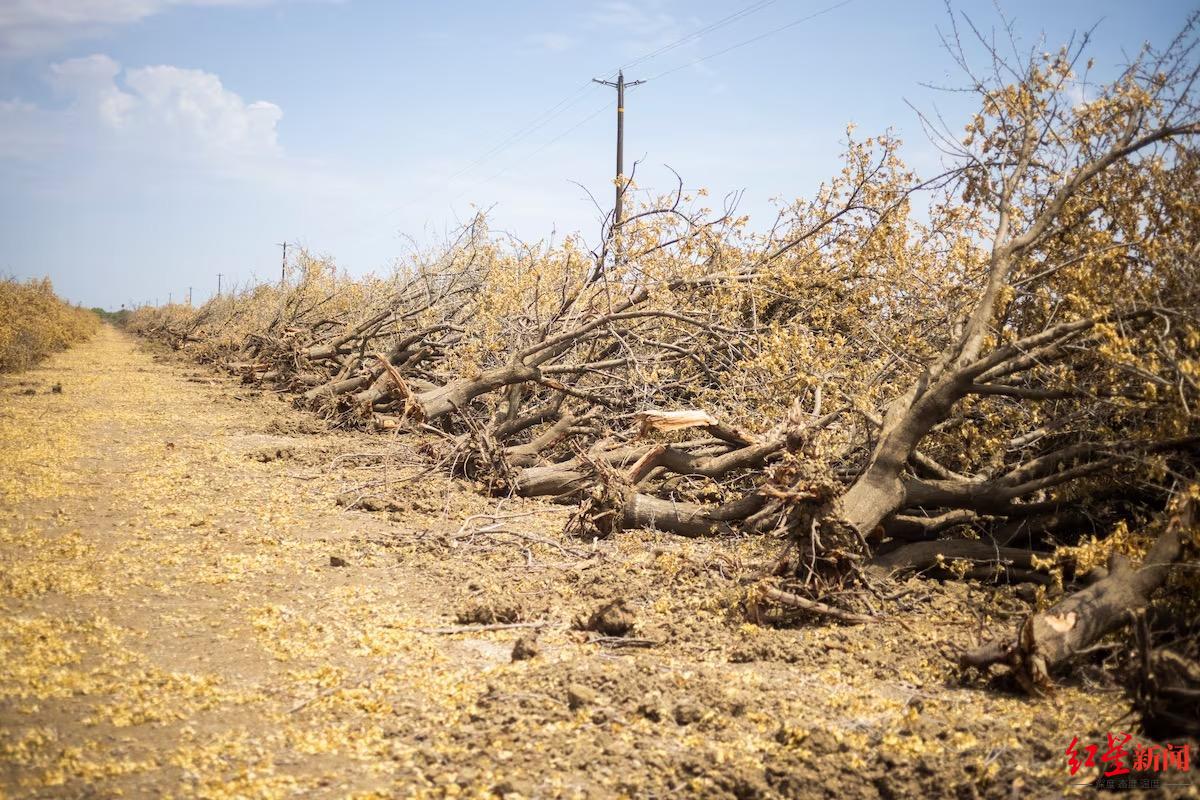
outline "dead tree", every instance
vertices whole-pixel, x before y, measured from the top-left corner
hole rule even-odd
[[[716,216],[695,207],[681,187],[623,222],[623,259],[615,266],[576,239],[532,245],[490,232],[482,218],[384,283],[347,283],[317,264],[296,283],[222,298],[187,319],[146,318],[146,328],[283,392],[341,424],[433,432],[447,464],[497,493],[552,497],[581,505],[574,524],[590,536],[643,525],[692,536],[748,531],[786,534],[776,597],[803,597],[825,608],[821,593],[900,568],[920,568],[958,556],[976,564],[967,574],[999,580],[1040,580],[1031,555],[1123,520],[1137,522],[1165,508],[1169,481],[1196,472],[1200,285],[1196,244],[1200,213],[1194,25],[1162,52],[1147,50],[1116,79],[1078,102],[1083,46],[1007,64],[981,35],[989,72],[974,73],[955,31],[948,43],[981,103],[964,136],[928,127],[951,163],[945,173],[921,180],[904,166],[891,136],[850,141],[842,171],[812,197],[786,206],[766,233],[749,233],[729,202]],[[647,412],[687,427],[644,424]]]
[[[1140,237],[1111,243],[1120,201],[1117,186],[1133,184],[1148,189],[1165,158],[1189,170],[1191,138],[1200,130],[1190,92],[1197,75],[1189,31],[1160,56],[1147,52],[1089,105],[1072,106],[1064,93],[1079,51],[1065,51],[1047,59],[1036,58],[1016,73],[993,52],[993,79],[977,78],[962,59],[984,106],[965,145],[945,135],[940,142],[963,161],[956,188],[977,204],[980,220],[989,224],[990,243],[983,258],[976,297],[962,313],[950,343],[886,407],[867,462],[841,495],[820,510],[818,526],[796,534],[805,540],[818,534],[825,546],[852,560],[866,560],[896,514],[918,511],[938,526],[946,514],[966,512],[1006,519],[1058,508],[1052,502],[1037,508],[1028,499],[1046,497],[1059,487],[1125,465],[1132,456],[1195,450],[1196,435],[1167,436],[1152,428],[1144,436],[1097,440],[1093,431],[1075,440],[1047,437],[1044,450],[1025,448],[981,474],[962,474],[920,452],[935,431],[953,421],[962,403],[972,397],[1026,405],[1073,398],[1083,408],[1127,391],[1123,372],[1116,370],[1101,390],[1067,381],[1056,386],[1046,379],[1088,366],[1089,356],[1118,328],[1125,337],[1153,337],[1153,325],[1187,324],[1194,295],[1187,289],[1167,299],[1153,277],[1128,297],[1091,297],[1092,308],[1064,316],[1031,313],[1035,304],[1062,288],[1055,282],[1072,262],[1098,257],[1096,250],[1063,253],[1063,241],[1121,250],[1128,268],[1149,276],[1162,267],[1155,257],[1171,257],[1170,248],[1144,248]],[[1140,220],[1150,231],[1168,236],[1167,215],[1148,213]],[[1144,196],[1131,203],[1140,211],[1155,200]],[[1005,72],[1019,80],[1004,85]]]

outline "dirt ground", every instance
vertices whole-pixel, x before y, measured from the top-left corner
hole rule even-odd
[[[768,627],[748,623],[738,598],[778,544],[764,541],[693,541],[636,531],[602,542],[581,542],[561,535],[569,508],[490,498],[429,468],[419,440],[336,431],[274,396],[244,389],[226,377],[154,355],[107,326],[96,339],[0,386],[0,797],[737,797],[1051,797],[1095,792],[1072,785],[1095,777],[1088,767],[1070,777],[1064,752],[1073,737],[1092,742],[1133,725],[1124,696],[1099,675],[1077,673],[1049,700],[1032,701],[959,674],[950,658],[986,625],[1004,624],[1029,610],[1010,590],[912,579],[887,622],[863,626]],[[612,601],[606,634],[577,629]],[[1194,784],[1152,793],[1197,796]]]

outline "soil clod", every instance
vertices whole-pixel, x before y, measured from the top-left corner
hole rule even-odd
[[[533,659],[540,654],[540,649],[536,635],[530,634],[518,638],[514,645],[511,657],[513,662]]]
[[[599,633],[605,636],[620,637],[626,636],[634,630],[635,624],[635,618],[624,599],[617,599],[603,605],[594,611],[588,618],[577,625],[578,629]]]

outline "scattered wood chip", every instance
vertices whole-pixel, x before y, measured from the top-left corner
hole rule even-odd
[[[719,421],[707,412],[700,410],[663,411],[657,410],[647,410],[635,414],[634,418],[639,427],[638,436],[644,436],[651,432],[667,432],[697,427],[705,427],[718,425]]]

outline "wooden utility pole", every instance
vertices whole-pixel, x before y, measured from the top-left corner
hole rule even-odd
[[[221,295],[221,283],[222,273],[217,274],[218,279],[217,296],[220,297]]]
[[[193,306],[192,305],[192,287],[188,286],[187,302],[189,307]]]
[[[617,239],[618,232],[624,220],[623,209],[623,196],[626,184],[623,173],[624,105],[625,89],[644,83],[642,80],[626,82],[623,75],[623,71],[619,71],[616,82],[593,79],[593,81],[617,89],[617,109],[615,202],[614,207],[612,230],[614,241],[615,258],[619,261],[620,255]]]
[[[287,241],[276,244],[282,248],[281,273],[281,286],[286,282],[287,250],[288,246]]]

